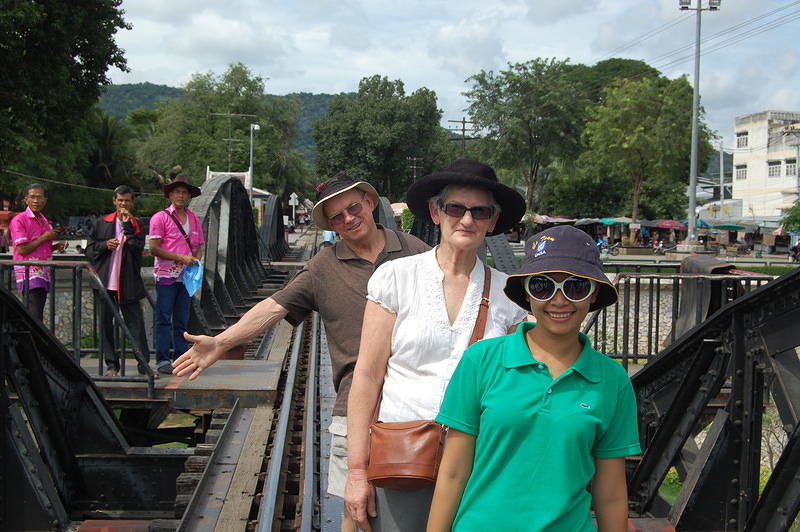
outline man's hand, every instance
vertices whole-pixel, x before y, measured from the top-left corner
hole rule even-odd
[[[68,241],[60,241],[62,242],[53,243],[50,248],[54,251],[63,252],[65,251],[68,245]]]
[[[180,258],[175,261],[185,265],[191,265],[198,261],[197,260],[197,259],[191,255],[179,255]]]
[[[106,241],[107,250],[108,249],[112,251],[116,249],[119,245],[119,240],[115,238],[112,238]]]
[[[58,232],[56,230],[52,229],[42,234],[39,238],[41,238],[42,242],[55,240],[58,236]]]
[[[177,376],[184,376],[192,371],[189,380],[194,380],[208,367],[215,363],[223,355],[223,349],[219,346],[215,337],[211,337],[204,335],[192,335],[188,333],[184,333],[184,338],[189,342],[193,344],[191,348],[174,361],[172,365],[174,369],[173,374]]]
[[[346,510],[358,528],[366,532],[371,532],[371,527],[367,517],[377,517],[375,502],[375,488],[368,483],[365,469],[350,469],[345,490],[345,506]]]

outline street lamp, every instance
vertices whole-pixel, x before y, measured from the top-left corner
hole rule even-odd
[[[250,143],[249,164],[248,177],[246,185],[250,199],[252,204],[253,168],[253,135],[254,131],[260,130],[260,126],[258,124],[254,124],[250,123]]]
[[[691,8],[691,0],[679,0],[679,6],[681,10],[693,10],[697,12],[696,21],[695,55],[693,97],[692,116],[691,149],[690,172],[688,226],[687,243],[696,243],[696,195],[698,162],[699,94],[700,43],[701,33],[701,11],[706,10],[715,11],[719,9],[721,0],[709,0],[709,8],[702,8],[702,0],[697,0],[697,8]]]

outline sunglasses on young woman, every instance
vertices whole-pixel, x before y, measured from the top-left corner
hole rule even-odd
[[[540,302],[544,302],[548,301],[554,297],[557,290],[560,290],[566,299],[574,303],[577,303],[585,300],[593,294],[596,288],[596,284],[595,280],[575,276],[571,276],[559,282],[546,275],[534,275],[527,278],[523,284],[526,293],[533,299]]]

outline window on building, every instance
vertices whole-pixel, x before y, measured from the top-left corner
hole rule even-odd
[[[768,177],[780,177],[781,173],[781,161],[768,161]]]
[[[735,170],[735,176],[736,180],[745,180],[747,177],[747,166],[745,165],[736,165]]]
[[[785,176],[797,176],[797,159],[786,159],[785,164]]]
[[[748,132],[744,131],[746,132],[737,132],[736,134],[737,148],[746,148],[748,145]]]

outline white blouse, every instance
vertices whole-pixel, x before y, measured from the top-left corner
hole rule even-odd
[[[390,261],[380,266],[369,280],[367,298],[383,307],[397,316],[391,338],[391,353],[384,382],[378,419],[387,422],[433,419],[438,412],[446,387],[471,337],[483,289],[484,271],[482,262],[478,259],[472,271],[462,305],[454,324],[450,325],[445,304],[443,283],[444,275],[437,262],[434,249],[427,252]],[[527,313],[507,298],[503,291],[507,275],[490,267],[492,279],[488,312],[484,338],[491,338],[507,334],[509,328],[525,320]]]

